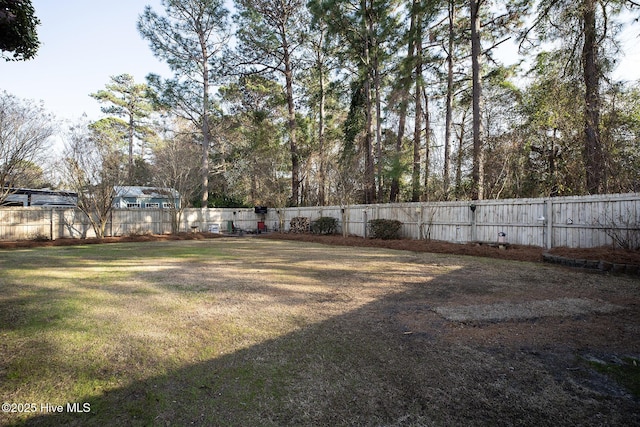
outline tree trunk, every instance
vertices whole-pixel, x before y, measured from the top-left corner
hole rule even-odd
[[[373,157],[372,136],[371,127],[372,129],[372,111],[371,88],[371,80],[369,74],[365,83],[366,120],[366,128],[364,140],[365,168],[364,199],[364,204],[375,203],[376,199],[375,188],[375,178]]]
[[[422,120],[423,116],[422,105],[423,80],[422,79],[423,68],[422,47],[422,23],[421,25],[422,14],[418,13],[416,17],[415,46],[415,117],[414,129],[413,150],[412,190],[412,201],[417,202],[420,198],[420,166],[421,168],[420,152],[422,136]]]
[[[372,18],[368,12],[369,8],[366,0],[362,0],[363,23],[365,30],[364,63],[365,73],[365,99],[366,117],[364,147],[365,162],[364,203],[375,203],[376,199],[375,178],[372,141],[372,119],[373,113],[372,98],[371,94],[372,90],[371,85],[373,79],[371,61],[371,36],[373,28]]]
[[[466,130],[465,126],[467,110],[465,109],[462,116],[460,126],[460,132],[458,136],[458,150],[456,158],[455,188],[456,199],[462,195],[462,166],[464,155],[464,138]]]
[[[132,113],[130,113],[129,116],[128,142],[129,145],[128,150],[128,176],[129,184],[133,186],[134,172],[133,147],[134,137],[134,117]]]
[[[253,206],[257,204],[258,193],[257,182],[257,176],[258,174],[254,172],[255,173],[251,173],[250,180],[250,202]],[[258,168],[257,162],[254,158],[254,160],[252,160],[252,169],[257,172]]]
[[[471,18],[472,65],[473,95],[473,118],[472,122],[473,138],[472,191],[471,196],[473,200],[479,200],[483,199],[483,136],[482,113],[482,101],[481,50],[481,38],[480,5],[483,0],[470,0]]]
[[[318,147],[319,155],[318,186],[318,205],[323,206],[326,204],[326,196],[325,192],[326,188],[326,170],[325,135],[325,104],[326,100],[325,83],[322,54],[322,45],[324,38],[324,30],[322,30],[320,36],[320,45],[318,49],[318,55],[317,60],[319,75],[320,90],[319,109]]]
[[[449,0],[449,9],[448,13],[449,25],[447,63],[447,83],[446,102],[445,125],[444,157],[443,174],[443,197],[447,200],[450,186],[450,151],[452,132],[453,89],[453,71],[454,62],[453,58],[454,40],[454,31],[455,9],[453,0]]]
[[[209,116],[206,105],[208,104],[208,80],[204,84],[205,92],[203,105],[205,105],[202,120],[203,121],[202,126],[203,141],[201,166],[202,182],[202,187],[201,206],[204,208],[208,207],[208,195],[209,173],[209,153],[210,149],[209,124]]]
[[[583,0],[584,43],[582,55],[585,89],[585,143],[584,152],[586,179],[586,188],[589,194],[596,194],[601,192],[604,182],[604,169],[603,152],[600,137],[599,127],[600,119],[600,105],[599,86],[600,72],[597,61],[598,53],[596,26],[596,0]]]
[[[415,118],[414,127],[413,150],[412,190],[412,201],[415,202],[419,201],[420,195],[420,167],[421,163],[420,156],[420,151],[422,128],[422,116],[421,87],[420,79],[416,79],[415,96]]]
[[[401,96],[398,129],[395,150],[399,160],[401,156],[406,122],[408,95],[406,88],[403,87],[403,92]],[[400,191],[400,177],[395,175],[394,176],[391,183],[390,192],[390,202],[398,202],[398,199]]]
[[[286,45],[285,48],[284,62],[285,68],[285,74],[286,94],[288,110],[288,126],[290,143],[291,165],[291,195],[290,206],[297,206],[299,199],[299,186],[300,182],[299,175],[299,156],[296,138],[296,127],[295,106],[293,92],[293,73],[290,61],[290,54]]]
[[[401,76],[401,95],[398,127],[395,150],[399,159],[401,155],[405,130],[409,93],[409,84],[410,76]],[[407,48],[408,49],[407,58],[410,62],[413,60],[415,52],[415,45],[413,37],[415,31],[416,17],[419,4],[419,0],[413,0],[411,13],[411,17],[409,33],[410,37]],[[390,202],[397,202],[400,190],[400,176],[394,176],[391,184],[390,197]]]
[[[209,119],[209,75],[208,54],[206,46],[206,41],[203,34],[200,34],[200,42],[202,49],[202,58],[206,58],[200,64],[202,68],[203,86],[202,125],[202,133],[203,137],[201,165],[202,183],[201,207],[208,208],[209,167],[210,138]]]
[[[425,89],[423,84],[424,112],[423,110],[425,124],[424,128],[425,140],[425,151],[424,172],[425,174],[424,179],[423,200],[428,202],[429,198],[428,190],[429,188],[430,160],[430,126],[429,107],[428,96]]]
[[[556,159],[558,152],[556,148],[555,142],[557,135],[557,129],[554,129],[553,134],[553,138],[551,142],[551,146],[548,150],[548,154],[549,172],[551,188],[549,193],[551,197],[555,197],[559,195],[557,178],[556,167]]]
[[[380,75],[378,54],[376,49],[374,53],[373,60],[374,85],[375,95],[376,121],[376,129],[375,133],[376,137],[376,150],[377,164],[378,186],[378,199],[382,201],[383,195],[383,176],[382,172],[383,168],[382,153],[382,134],[381,130],[382,120],[381,116]],[[375,40],[373,45],[376,45]]]
[[[402,100],[401,98],[398,128],[395,147],[396,155],[400,158],[402,151],[403,140],[404,136],[404,129],[406,124],[407,96],[406,92],[403,88]],[[390,203],[398,202],[398,199],[400,191],[400,181],[399,176],[394,175],[390,187]]]

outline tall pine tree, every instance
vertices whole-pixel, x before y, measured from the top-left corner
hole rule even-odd
[[[173,78],[165,80],[156,75],[149,76],[149,83],[158,92],[161,102],[172,109],[176,114],[193,122],[201,131],[202,156],[201,161],[201,175],[202,195],[200,200],[203,207],[208,206],[209,176],[209,158],[211,147],[211,117],[214,104],[211,98],[212,84],[216,78],[214,66],[222,51],[229,41],[228,11],[224,8],[222,0],[162,0],[166,15],[161,16],[148,5],[138,20],[138,29],[142,36],[147,39],[155,56],[166,61],[174,74]]]

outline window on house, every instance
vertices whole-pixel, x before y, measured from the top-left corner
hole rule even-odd
[[[165,202],[163,204],[163,208],[166,209],[172,208],[175,206],[171,203]]]
[[[141,206],[139,202],[127,202],[127,208],[140,208]]]
[[[145,206],[147,208],[159,208],[160,206],[160,204],[158,203],[146,203]]]

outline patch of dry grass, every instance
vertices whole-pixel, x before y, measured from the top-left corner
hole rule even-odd
[[[438,307],[433,310],[448,320],[462,322],[487,321],[491,322],[513,320],[537,319],[543,317],[567,317],[597,313],[610,313],[623,309],[620,306],[582,298],[561,298],[553,300],[531,301],[519,303],[502,303],[479,305],[444,307]]]
[[[63,425],[439,425],[596,423],[629,424],[640,422],[639,402],[614,381],[579,360],[582,352],[638,358],[639,288],[637,281],[626,278],[584,274],[544,265],[367,248],[331,247],[315,244],[254,239],[218,239],[207,241],[156,242],[31,249],[3,253],[0,262],[0,395],[5,402],[65,405],[70,402],[89,403],[90,413],[1,413],[1,424]],[[443,309],[475,306],[499,313],[525,310],[538,315],[493,317],[469,326],[449,319]],[[534,301],[557,301],[542,306]]]

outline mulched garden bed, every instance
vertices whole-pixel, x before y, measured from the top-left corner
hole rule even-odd
[[[508,245],[505,249],[491,244],[471,243],[461,244],[431,240],[414,240],[406,239],[388,240],[370,239],[354,236],[304,234],[300,233],[267,233],[251,237],[285,240],[294,240],[332,245],[362,247],[376,247],[410,251],[485,257],[510,260],[534,262],[550,262],[569,266],[633,274],[640,272],[640,250],[630,251],[609,247],[587,248],[573,248],[559,247],[548,250],[539,247],[519,245]],[[26,248],[48,246],[61,246],[129,242],[161,241],[168,240],[199,240],[225,237],[225,235],[205,232],[169,234],[167,235],[131,235],[116,237],[81,239],[34,240],[0,241],[0,249]]]

